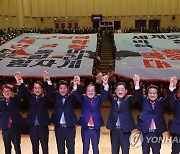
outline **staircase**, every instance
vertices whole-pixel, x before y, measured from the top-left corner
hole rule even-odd
[[[101,58],[100,65],[101,73],[102,71],[103,75],[108,73],[106,72],[108,72],[110,67],[112,67],[114,71],[114,63],[113,54],[112,47],[112,43],[107,40],[109,39],[106,39],[102,40],[101,46],[101,50],[100,57]]]

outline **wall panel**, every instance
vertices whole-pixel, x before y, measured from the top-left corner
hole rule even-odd
[[[133,15],[133,9],[134,1],[130,0],[127,0],[127,7],[126,5],[127,9],[127,15]]]
[[[18,17],[11,17],[10,19],[11,23],[11,27],[16,28],[18,28]]]
[[[140,7],[141,9],[141,1],[139,0],[134,0],[134,6],[133,4],[134,8],[134,15],[140,15],[141,14],[140,11],[141,13]]]
[[[46,21],[46,27],[51,28],[55,28],[55,26],[53,18],[46,18],[45,23]]]
[[[171,15],[177,15],[179,10],[178,9],[178,4],[180,3],[178,3],[180,0],[171,0]],[[179,9],[180,9],[180,8],[179,7]]]
[[[121,16],[125,16],[127,13],[127,0],[120,0],[120,14]]]
[[[178,10],[179,10],[178,14],[180,15],[180,0],[179,1]],[[180,21],[179,20],[179,22],[180,22]]]
[[[165,0],[164,2],[163,15],[167,15],[171,14],[171,0]]]
[[[66,11],[67,16],[73,16],[74,10],[73,11],[74,0],[73,1],[71,0],[66,0],[66,4],[67,10],[66,9],[67,13]]]
[[[1,0],[2,10],[2,14],[5,15],[9,15],[9,7],[8,0]]]
[[[66,0],[60,0],[59,3],[59,16],[66,16]]]
[[[31,0],[23,0],[23,8],[24,16],[31,16]]]
[[[2,6],[1,1],[3,0],[0,0],[0,15],[4,14],[3,13],[2,10]]]
[[[114,12],[114,16],[119,16],[120,14],[120,2],[121,1],[117,0],[112,1],[114,2],[114,10],[113,8]]]
[[[101,0],[100,3],[100,14],[104,15],[102,16],[107,16],[107,13],[108,15],[110,11],[111,10],[107,9],[107,0]],[[109,8],[109,7],[108,6],[108,8]]]
[[[3,18],[4,23],[4,27],[7,28],[11,27],[11,21],[9,17],[5,16]],[[7,21],[7,19],[8,19],[8,20]]]
[[[156,0],[149,0],[149,6],[148,11],[149,9],[149,15],[155,15],[156,13]]]
[[[86,16],[87,14],[87,4],[86,0],[80,0],[80,15],[82,16]]]
[[[52,17],[52,4],[51,0],[44,0],[45,2],[45,17]]]
[[[25,17],[24,20],[24,27],[29,28],[30,28],[34,27],[33,22],[33,18],[27,17]]]
[[[46,15],[45,16],[46,7],[45,9],[46,1],[44,0],[38,0],[38,4],[39,8],[38,9],[39,13],[39,17],[45,17]]]
[[[94,1],[92,0],[87,0],[87,16],[92,16],[90,15],[94,14],[93,9],[94,11],[93,6]]]
[[[156,5],[155,3],[156,9],[156,15],[162,15],[163,14],[164,6],[164,0],[156,0]]]
[[[5,28],[4,25],[4,21],[2,16],[0,16],[0,29],[4,29]]]
[[[39,16],[39,12],[38,14],[39,10],[38,7],[39,9],[38,1],[37,0],[31,0],[32,12],[32,17],[38,17]]]
[[[91,0],[94,1],[94,4],[93,9],[94,7],[93,13],[96,14],[100,14],[100,0]]]
[[[24,28],[24,19],[23,8],[22,10],[23,6],[23,1],[21,0],[17,0],[17,8],[18,12],[16,13],[18,13],[17,18],[18,16],[18,28]]]
[[[58,11],[59,9],[59,4],[58,6],[59,1],[57,0],[51,0],[52,4],[52,16],[54,17],[58,17],[59,13]]]
[[[73,16],[80,16],[80,0],[74,0],[74,10],[73,8],[74,11]]]
[[[9,0],[9,8],[10,12],[9,15],[12,16],[17,16],[17,0]]]
[[[148,15],[149,14],[148,11],[148,4],[149,6],[148,1],[150,0],[142,0],[140,1],[141,3],[140,7],[141,5],[140,9],[141,11],[140,15]]]
[[[107,12],[107,16],[113,16],[114,15],[113,10],[113,5],[114,7],[113,1],[109,0],[107,0],[106,4],[108,5],[106,6]]]

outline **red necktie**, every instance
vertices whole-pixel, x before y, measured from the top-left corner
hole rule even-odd
[[[92,115],[91,115],[89,120],[89,124],[92,126],[94,123],[92,117]],[[91,98],[90,103],[92,105],[93,100]]]
[[[8,122],[8,126],[6,127],[10,128],[12,123],[12,120],[10,116],[9,115]],[[8,107],[10,101],[10,100],[9,99],[6,103]]]
[[[150,130],[153,130],[154,128],[155,123],[154,118],[152,118],[150,126]],[[152,109],[154,109],[154,105],[156,104],[152,103],[151,106],[152,104]]]

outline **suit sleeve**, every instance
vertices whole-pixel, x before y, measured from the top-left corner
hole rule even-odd
[[[83,101],[83,96],[80,91],[81,91],[81,87],[78,86],[77,90],[73,91],[73,94],[77,101],[79,101],[81,104]]]
[[[170,91],[169,89],[167,96],[163,99],[163,102],[165,105],[170,104],[173,108],[175,106],[175,102],[174,91]]]
[[[103,103],[104,100],[108,98],[109,94],[109,92],[105,90],[104,90],[102,94],[100,96],[101,103]]]
[[[134,100],[132,102],[135,100],[140,103],[141,107],[143,106],[144,98],[142,91],[139,89],[137,90],[135,90],[135,92],[132,98]]]
[[[108,99],[110,103],[111,104],[112,104],[114,97],[108,90]]]
[[[18,103],[20,101],[23,96],[23,85],[21,84],[22,85],[18,85],[18,91],[16,95],[14,97],[15,101],[13,102]]]
[[[45,85],[46,93],[45,97],[49,100],[53,97],[53,86],[48,84],[47,83],[46,81]]]
[[[27,100],[29,101],[31,96],[31,93],[30,92],[24,84],[21,84],[23,88],[23,93]]]
[[[143,100],[143,96],[141,91],[142,90],[138,89],[136,91],[135,89],[133,96],[131,96],[130,101],[131,104],[133,104],[137,102],[141,102],[139,103],[141,104]]]

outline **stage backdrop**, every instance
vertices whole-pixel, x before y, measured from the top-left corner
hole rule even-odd
[[[142,79],[153,79],[168,80],[172,76],[176,76],[179,80],[180,78],[180,33],[161,33],[157,34],[157,33],[153,34],[143,33],[128,33],[124,34],[114,34],[115,42],[117,51],[116,54],[115,72],[123,76],[132,78],[133,75],[136,74],[140,75]]]
[[[42,34],[30,33],[28,34],[26,33],[0,46],[0,75],[13,75],[16,71],[20,71],[23,76],[32,76],[37,77],[42,76],[44,70],[50,71],[49,72],[52,77],[61,77],[79,75],[87,75],[87,76],[92,74],[92,69],[97,43],[97,34],[76,35],[70,34]]]

